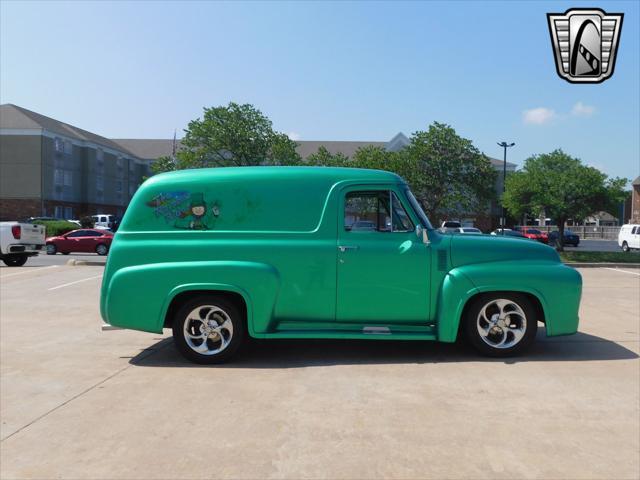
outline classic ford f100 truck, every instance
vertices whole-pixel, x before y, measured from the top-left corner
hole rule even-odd
[[[172,328],[176,346],[185,357],[200,364],[225,361],[238,349],[246,335],[257,338],[321,338],[431,340],[453,343],[460,334],[482,354],[502,357],[519,353],[533,342],[540,321],[550,336],[576,333],[582,282],[579,272],[562,264],[555,250],[540,243],[487,235],[449,235],[435,231],[403,179],[386,171],[321,167],[244,167],[189,170],[160,174],[146,181],[135,194],[112,244],[103,279],[100,314],[109,326],[161,333],[164,328]]]

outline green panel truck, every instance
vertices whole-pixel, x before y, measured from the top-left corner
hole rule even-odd
[[[134,196],[112,244],[102,284],[101,314],[108,328],[117,327],[159,333],[170,327],[177,349],[189,360],[200,363],[217,363],[231,358],[247,336],[264,339],[311,338],[431,340],[454,342],[461,334],[482,354],[501,357],[520,353],[534,341],[540,321],[550,336],[576,333],[582,280],[578,271],[562,264],[555,250],[538,242],[492,236],[443,234],[434,229],[403,178],[385,171],[326,167],[270,167],[266,166],[185,170],[157,175],[146,181]]]

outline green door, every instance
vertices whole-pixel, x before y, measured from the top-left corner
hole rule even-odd
[[[358,323],[364,326],[380,326],[396,324],[424,324],[428,322],[429,310],[430,249],[415,233],[416,218],[399,188],[362,186],[346,188],[341,194],[338,216],[337,255],[337,300],[336,321]]]

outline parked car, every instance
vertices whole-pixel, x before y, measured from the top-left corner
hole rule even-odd
[[[498,229],[494,230],[490,235],[497,236],[505,236],[519,238],[527,238],[520,232],[515,230],[498,228]]]
[[[580,236],[569,230],[565,228],[563,236],[563,243],[565,246],[570,245],[574,247],[578,247],[580,240]],[[557,244],[559,236],[559,231],[556,230],[549,233],[548,238],[548,244],[554,246]]]
[[[444,230],[441,226],[440,230],[442,233],[465,234],[482,234],[482,231],[477,228],[473,227],[446,228]]]
[[[116,215],[106,214],[98,214],[90,216],[94,222],[94,228],[97,229],[110,230],[113,226],[116,219]]]
[[[104,230],[94,229],[77,229],[59,236],[50,237],[46,239],[46,250],[48,255],[54,255],[57,253],[68,254],[73,252],[94,253],[101,255],[107,255],[113,239],[113,233]]]
[[[188,170],[159,174],[144,182],[130,202],[106,263],[100,305],[105,330],[118,327],[157,333],[171,327],[177,349],[188,359],[200,363],[217,363],[231,358],[247,336],[264,339],[317,338],[432,340],[454,342],[460,332],[483,355],[504,356],[520,353],[534,341],[541,320],[550,336],[576,333],[582,279],[577,270],[563,265],[556,251],[537,242],[477,235],[444,235],[434,229],[405,182],[399,176],[385,171],[323,167],[245,167]],[[350,218],[374,221],[374,230],[348,229]]]
[[[45,221],[49,222],[54,221],[65,221],[64,219],[53,217],[42,216],[40,217],[27,217],[20,220],[19,221],[23,223],[32,223],[36,221]]]
[[[541,242],[547,244],[548,242],[548,234],[538,229],[529,227],[515,227],[514,230],[523,234],[527,238]]]
[[[441,229],[457,228],[461,228],[462,226],[461,222],[459,221],[443,221],[441,225]]]
[[[627,224],[622,226],[619,232],[618,240],[618,244],[622,249],[623,251],[627,252],[633,249],[640,249],[640,224]]]
[[[459,233],[466,234],[482,234],[482,232],[480,229],[473,227],[462,227],[459,229]]]
[[[35,225],[28,223],[10,222],[0,222],[0,259],[8,266],[20,266],[24,265],[29,257],[38,255],[45,245],[45,227],[41,225]]]

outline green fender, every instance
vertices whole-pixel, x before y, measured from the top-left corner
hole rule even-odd
[[[115,326],[157,333],[162,333],[166,312],[175,296],[189,290],[222,290],[234,292],[242,296],[247,306],[248,326],[251,335],[267,332],[272,329],[274,307],[280,288],[280,279],[278,273],[272,266],[262,263],[238,261],[203,261],[201,262],[173,262],[150,264],[120,268],[109,280],[108,296],[104,303],[106,320]],[[131,302],[131,292],[134,292],[145,301]],[[210,282],[216,278],[225,278],[225,283]]]
[[[525,293],[534,296],[540,302],[544,316],[547,336],[574,334],[577,330],[578,322],[577,313],[581,295],[581,276],[577,271],[558,262],[544,261],[533,261],[529,262],[518,260],[505,262],[491,262],[461,266],[453,269],[446,275],[439,292],[437,316],[438,340],[445,342],[455,342],[463,310],[470,298],[479,293],[498,291],[508,291]]]

